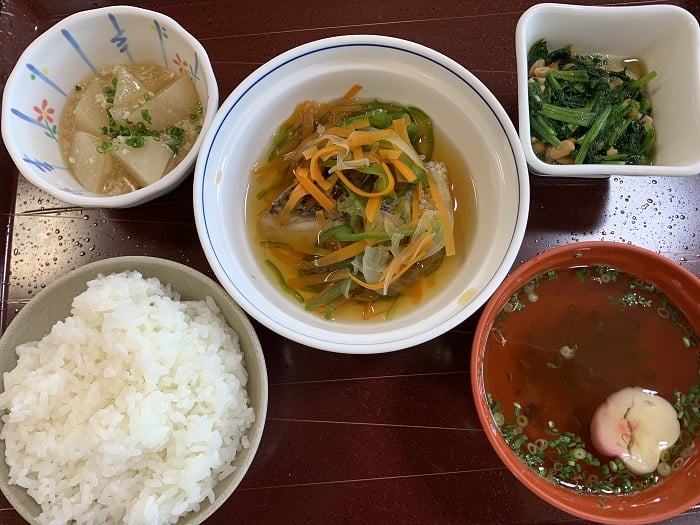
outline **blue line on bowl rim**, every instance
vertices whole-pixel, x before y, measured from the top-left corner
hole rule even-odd
[[[212,147],[224,122],[230,113],[258,83],[281,68],[295,61],[313,54],[329,51],[337,48],[354,47],[376,47],[389,49],[403,53],[411,54],[428,61],[444,69],[456,77],[477,94],[494,116],[507,140],[509,146],[516,171],[518,211],[518,217],[521,211],[521,175],[516,153],[505,126],[494,109],[484,97],[472,84],[469,80],[453,69],[435,59],[415,51],[392,45],[362,42],[333,44],[296,55],[267,71],[240,94],[219,120],[216,130],[210,133],[211,138],[208,142],[206,152],[200,152],[204,157],[201,192],[198,198],[202,204],[203,209],[205,187],[204,180],[206,176]],[[483,289],[497,288],[498,284],[495,280],[502,271],[508,272],[512,260],[508,265],[508,269],[503,267],[511,250],[508,250],[495,271]],[[216,252],[211,249],[219,267],[232,287],[237,290],[241,297],[246,297],[232,279]],[[269,327],[278,324],[262,310],[250,303],[257,315],[252,316],[259,320],[263,318],[269,322],[259,321]],[[214,246],[205,214],[202,214],[205,230],[210,246]],[[301,340],[308,340],[309,336],[287,325],[286,329],[298,335]],[[365,347],[367,343],[354,343],[344,340],[343,345]],[[517,221],[511,233],[511,246],[518,230]],[[445,56],[435,52],[448,61],[453,61]],[[527,212],[526,212],[522,222],[526,222]],[[476,82],[482,83],[475,77]],[[514,140],[519,141],[517,135]],[[455,313],[453,317],[459,314]]]

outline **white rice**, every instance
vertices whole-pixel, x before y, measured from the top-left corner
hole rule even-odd
[[[4,439],[11,483],[25,488],[41,507],[40,524],[88,523],[175,524],[179,516],[197,508],[206,498],[213,502],[215,484],[233,471],[232,462],[238,450],[249,445],[246,434],[255,417],[245,389],[247,378],[236,333],[226,325],[214,301],[179,301],[179,294],[153,278],[145,279],[137,272],[126,272],[97,277],[88,283],[88,289],[74,299],[70,317],[56,323],[42,340],[17,346],[18,362],[15,369],[3,376],[5,390],[0,396],[4,425],[0,437]]]

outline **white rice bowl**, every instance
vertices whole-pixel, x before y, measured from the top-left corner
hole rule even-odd
[[[8,472],[7,486],[22,487],[41,509],[35,523],[103,523],[160,524],[175,523],[183,515],[214,505],[216,485],[234,471],[237,453],[257,446],[261,429],[249,434],[257,416],[247,390],[248,377],[238,335],[225,321],[215,301],[209,296],[202,300],[180,300],[179,293],[154,277],[147,278],[135,270],[101,275],[88,281],[87,290],[74,297],[68,318],[55,323],[43,338],[16,346],[16,366],[3,374],[4,390],[0,395],[0,411],[3,424],[0,436],[4,444]]]

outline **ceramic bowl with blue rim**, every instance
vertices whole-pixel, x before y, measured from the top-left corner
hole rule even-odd
[[[153,63],[180,74],[187,74],[192,79],[203,107],[202,131],[207,129],[218,107],[218,86],[207,54],[203,46],[176,21],[160,13],[130,6],[114,6],[79,12],[64,19],[50,28],[30,44],[20,57],[5,85],[2,102],[2,135],[4,143],[21,174],[33,184],[66,203],[77,206],[121,208],[138,205],[171,191],[191,173],[203,138],[202,132],[190,151],[178,165],[155,182],[131,192],[112,196],[87,191],[70,173],[59,147],[62,109],[74,87],[102,67],[114,64]]]
[[[247,313],[272,330],[298,343],[323,350],[353,354],[367,354],[399,350],[434,339],[463,322],[481,307],[510,270],[523,239],[529,207],[529,181],[526,163],[514,126],[498,100],[479,79],[455,61],[427,47],[402,39],[370,35],[348,35],[311,42],[277,56],[251,74],[226,99],[206,134],[196,166],[193,196],[197,229],[206,257],[221,283]],[[245,215],[253,196],[251,168],[262,160],[274,132],[302,100],[325,102],[341,97],[356,84],[362,87],[356,96],[360,99],[376,99],[419,107],[433,120],[436,152],[441,146],[460,209],[455,214],[455,237],[456,253],[443,274],[436,273],[436,288],[396,315],[366,322],[338,317],[332,320],[306,309],[274,278],[257,245],[253,218]]]

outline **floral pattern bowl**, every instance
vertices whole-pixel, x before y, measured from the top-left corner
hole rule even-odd
[[[218,86],[206,51],[198,41],[174,20],[160,13],[130,6],[114,6],[79,12],[62,20],[32,42],[20,57],[7,81],[2,100],[2,135],[5,145],[21,174],[33,184],[68,204],[85,207],[123,208],[138,205],[171,191],[190,174],[194,166],[203,135],[218,107]],[[176,167],[156,182],[132,192],[115,196],[92,193],[83,188],[67,169],[59,148],[60,121],[62,108],[75,85],[102,66],[120,63],[141,63],[153,63],[192,77],[204,110],[202,131],[190,152]]]

